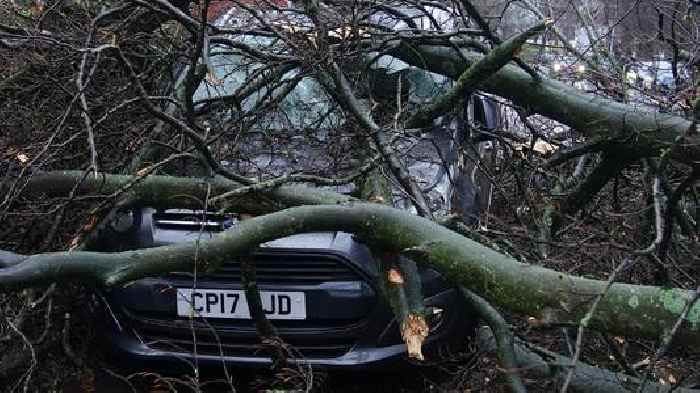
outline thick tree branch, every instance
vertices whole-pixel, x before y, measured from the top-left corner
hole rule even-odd
[[[298,233],[340,230],[356,234],[373,248],[393,252],[419,248],[425,251],[425,258],[420,262],[432,266],[452,282],[468,288],[493,304],[508,310],[534,316],[546,324],[575,324],[586,315],[591,303],[605,290],[607,282],[573,276],[537,266],[521,263],[423,218],[411,215],[403,211],[374,204],[350,204],[297,207],[244,221],[210,240],[200,241],[198,245],[187,243],[117,253],[69,252],[32,255],[19,264],[0,270],[0,285],[4,288],[28,287],[52,281],[63,282],[71,280],[108,285],[116,285],[151,275],[191,268],[196,256],[201,271],[215,269],[235,255],[244,255],[261,243]],[[588,322],[588,327],[618,335],[656,339],[675,324],[695,291],[617,283],[612,285],[599,301],[596,312]],[[688,310],[686,320],[677,331],[674,340],[676,344],[700,345],[700,305],[696,304]]]
[[[8,251],[0,250],[0,268],[3,268],[18,264],[27,258],[27,256],[14,253]]]
[[[599,152],[599,151],[614,148],[605,140],[594,139],[568,148],[563,148],[556,150],[552,156],[543,163],[543,169],[552,168],[562,164],[567,161],[591,153]]]
[[[375,252],[375,259],[380,260],[382,265],[383,276],[381,284],[394,314],[403,339],[407,346],[409,357],[419,360],[425,360],[422,351],[422,345],[429,332],[425,314],[424,299],[420,279],[415,262],[393,253]]]
[[[78,183],[76,190],[77,195],[91,194],[102,197],[117,193],[128,187],[132,203],[155,207],[182,208],[201,208],[203,200],[207,197],[207,188],[210,184],[212,198],[243,187],[244,186],[220,176],[204,179],[198,178],[150,175],[144,178],[130,175],[99,174],[98,177],[90,176],[85,179],[83,171],[51,171],[36,173],[27,178],[23,192],[25,196],[44,195],[54,197],[62,197],[68,195]],[[245,193],[237,193],[235,198],[222,200],[228,210],[251,213],[263,213],[273,211],[286,206],[345,203],[353,201],[352,197],[330,191],[292,184],[262,189],[250,189]],[[213,207],[219,207],[216,203]]]
[[[468,14],[484,32],[486,36],[490,39],[493,44],[498,45],[502,43],[501,39],[492,33],[489,25],[476,8],[469,0],[461,0],[460,2]],[[515,57],[514,60],[521,68],[535,79],[539,79],[539,74],[532,68],[519,58]]]
[[[478,86],[481,81],[485,80],[513,59],[524,43],[530,38],[542,32],[551,22],[545,21],[516,36],[509,39],[496,47],[485,56],[469,66],[459,77],[451,89],[434,99],[431,104],[415,113],[406,123],[406,128],[419,128],[428,126],[432,120],[454,108],[457,103]]]
[[[600,163],[593,169],[591,173],[563,198],[559,202],[559,209],[558,214],[565,216],[574,214],[584,208],[592,199],[609,181],[634,160],[621,155],[614,155],[614,153],[606,153],[602,158]]]
[[[423,360],[422,345],[429,331],[426,319],[426,313],[421,280],[415,261],[394,253],[386,253],[378,250],[374,252],[375,261],[379,262],[384,276],[379,283],[394,314],[403,339],[407,345],[409,356],[419,360]],[[388,180],[379,170],[375,170],[357,181],[361,198],[370,202],[383,204],[388,206],[392,206],[392,197],[391,188]]]
[[[535,112],[570,126],[588,137],[600,137],[625,143],[624,149],[637,157],[658,156],[661,149],[667,148],[675,144],[678,136],[685,135],[691,124],[688,120],[671,114],[640,111],[631,106],[608,99],[584,93],[561,82],[543,77],[536,81],[527,73],[515,66],[507,65],[479,85],[481,90],[509,99],[531,112]],[[414,66],[456,79],[471,65],[480,60],[483,55],[463,50],[459,55],[449,46],[412,44],[411,40],[407,38],[395,44],[388,53]],[[672,154],[673,159],[692,164],[700,163],[700,139],[697,134],[686,135],[684,141],[675,148]]]
[[[268,350],[274,360],[273,365],[273,369],[281,370],[287,367],[287,352],[283,342],[274,326],[266,317],[257,283],[257,277],[254,263],[249,256],[241,258],[241,281],[248,304],[249,312],[255,323],[257,333],[262,342],[263,346]]]

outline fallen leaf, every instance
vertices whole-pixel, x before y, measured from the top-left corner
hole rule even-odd
[[[368,200],[368,202],[373,203],[378,203],[382,204],[385,202],[384,198],[380,195],[372,195]]]
[[[677,384],[678,382],[677,378],[672,374],[669,373],[667,377],[668,378],[668,382],[672,384]]]
[[[632,365],[633,370],[634,369],[637,369],[650,364],[650,360],[649,357],[646,358]]]
[[[220,79],[216,77],[213,73],[207,72],[206,79],[207,83],[213,86],[223,86],[224,84],[224,79]]]
[[[96,392],[95,382],[95,378],[94,374],[91,369],[87,369],[79,378],[80,382],[81,390],[86,393],[92,393]]]
[[[388,272],[388,280],[390,283],[397,284],[403,284],[404,280],[401,273],[398,269],[394,268],[390,268]]]

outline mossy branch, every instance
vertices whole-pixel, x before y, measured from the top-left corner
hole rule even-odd
[[[379,262],[383,276],[380,285],[398,323],[401,335],[407,346],[409,357],[423,361],[422,345],[429,332],[425,314],[424,298],[420,276],[415,262],[396,253],[384,253],[380,250],[374,253],[375,261]],[[378,169],[358,181],[358,186],[362,199],[375,203],[391,206],[392,198],[391,188],[388,181]]]
[[[235,198],[221,199],[210,207],[217,208],[224,206],[231,211],[251,213],[265,213],[292,206],[307,205],[346,203],[357,200],[350,196],[297,184],[284,184],[264,189],[254,190],[248,187],[220,176],[203,178],[150,175],[142,178],[134,175],[120,175],[100,173],[97,177],[91,176],[85,177],[83,171],[50,171],[36,173],[27,178],[23,190],[24,196],[44,195],[52,197],[62,197],[70,194],[71,190],[79,183],[75,191],[76,195],[110,196],[122,192],[129,193],[132,202],[143,206],[177,208],[201,208],[202,202],[207,196],[207,189],[211,185],[211,198],[239,189],[249,191],[237,194]]]
[[[422,262],[441,272],[452,283],[464,286],[498,307],[535,317],[544,323],[575,325],[586,315],[591,302],[605,289],[606,282],[569,275],[534,265],[521,263],[447,229],[431,221],[400,210],[373,204],[301,206],[247,220],[209,240],[199,242],[198,250],[194,243],[185,243],[153,248],[115,253],[69,252],[39,254],[26,257],[21,263],[0,270],[0,287],[4,289],[28,287],[50,282],[80,281],[94,284],[117,285],[148,276],[191,269],[196,253],[200,271],[215,269],[233,256],[244,255],[261,243],[298,233],[338,230],[353,233],[366,241],[372,248],[392,252],[423,246],[427,252]],[[596,313],[589,321],[588,327],[618,335],[656,339],[674,324],[694,293],[688,290],[616,283],[612,285],[600,302]],[[700,345],[700,304],[696,304],[688,311],[686,320],[676,333],[675,344]]]
[[[455,107],[457,103],[478,86],[480,82],[484,81],[516,57],[522,45],[530,38],[544,31],[551,21],[547,20],[522,33],[509,39],[496,47],[486,55],[469,66],[458,78],[453,87],[443,94],[435,98],[432,103],[414,114],[406,123],[406,128],[418,128],[425,127],[431,124],[432,120],[446,113]]]
[[[674,114],[640,111],[633,106],[582,92],[561,82],[542,76],[536,80],[526,72],[513,65],[506,65],[478,85],[479,89],[511,100],[517,105],[567,125],[589,137],[599,137],[620,142],[626,153],[638,158],[656,156],[663,150],[675,144],[678,136],[686,135],[684,142],[673,151],[672,159],[693,165],[700,161],[700,137],[699,133],[686,134],[692,122]],[[386,44],[392,46],[389,54],[413,66],[456,79],[469,67],[483,59],[484,55],[464,50],[460,54],[450,45],[423,44],[417,39],[404,38]]]

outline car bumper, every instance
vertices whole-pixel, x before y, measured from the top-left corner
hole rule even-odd
[[[109,312],[102,320],[109,323],[103,328],[107,336],[108,350],[118,363],[127,365],[133,369],[160,371],[180,371],[185,372],[192,369],[195,363],[200,368],[214,369],[223,365],[228,366],[256,368],[265,368],[273,362],[261,349],[252,356],[213,355],[181,351],[172,351],[154,348],[142,339],[135,330],[121,324],[115,314]],[[293,364],[317,366],[332,369],[340,369],[348,371],[363,370],[408,364],[406,345],[400,343],[395,319],[384,320],[382,329],[367,329],[374,331],[373,337],[366,337],[353,346],[344,354],[332,357],[320,357],[306,356],[302,358],[290,358],[289,362]],[[449,289],[426,299],[426,304],[443,308],[449,310],[438,329],[429,335],[423,348],[431,361],[431,354],[438,354],[445,348],[454,348],[463,343],[473,330],[474,321],[468,320],[469,314],[455,289]]]
[[[131,367],[161,370],[171,369],[172,365],[184,369],[194,366],[195,362],[201,367],[214,368],[222,365],[255,368],[263,368],[272,364],[271,358],[264,356],[219,356],[184,353],[165,351],[151,348],[137,338],[126,335],[116,335],[110,339],[112,355],[117,357],[120,364],[130,365]],[[333,358],[293,358],[288,360],[292,364],[320,366],[325,368],[356,369],[362,369],[399,363],[403,361],[406,351],[405,345],[399,344],[380,348],[355,348],[344,355]]]

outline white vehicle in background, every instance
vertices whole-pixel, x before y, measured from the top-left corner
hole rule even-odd
[[[641,61],[636,63],[630,67],[626,74],[627,82],[644,89],[664,92],[668,93],[675,89],[675,79],[673,75],[672,64],[669,60],[654,60],[650,61]],[[677,69],[681,77],[685,76],[685,69],[679,64]]]

